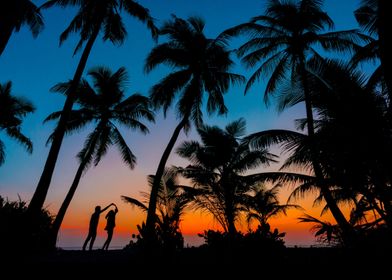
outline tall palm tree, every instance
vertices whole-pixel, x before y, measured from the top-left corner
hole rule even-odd
[[[385,222],[391,226],[391,222],[392,200],[390,192],[391,173],[392,167],[390,159],[392,155],[392,137],[391,128],[388,116],[389,112],[388,104],[380,95],[379,91],[365,83],[362,72],[351,70],[346,64],[330,61],[323,67],[316,66],[318,72],[333,89],[332,92],[328,87],[318,86],[314,94],[314,103],[320,117],[318,122],[317,143],[324,152],[319,154],[320,161],[326,174],[339,181],[345,192],[352,195],[359,194],[365,196],[370,203],[379,213],[378,205],[382,204],[385,211]],[[369,147],[373,147],[370,151]]]
[[[392,47],[390,40],[388,38],[387,26],[388,18],[387,0],[361,0],[361,6],[355,12],[356,18],[361,27],[371,35],[377,35],[377,39],[367,44],[356,59],[370,59],[379,58],[381,63],[380,67],[375,72],[373,77],[376,78],[383,76],[388,89],[388,94],[389,100],[392,100],[392,66],[390,50]]]
[[[249,145],[240,143],[239,138],[244,135],[245,129],[245,121],[242,119],[228,124],[224,130],[218,127],[202,126],[204,127],[197,129],[203,143],[192,141],[186,141],[178,148],[177,153],[191,162],[190,166],[179,170],[184,176],[192,181],[194,185],[192,188],[186,188],[187,192],[194,197],[193,203],[197,208],[205,210],[211,213],[220,224],[225,231],[232,235],[236,233],[235,223],[243,209],[247,193],[260,183],[258,174],[247,175],[245,174],[251,170],[274,161],[275,156],[262,149],[254,150],[250,150]]]
[[[143,119],[150,121],[154,121],[154,114],[149,110],[150,104],[149,99],[138,94],[134,94],[126,98],[124,97],[125,86],[127,82],[127,74],[125,68],[121,68],[113,74],[108,68],[99,67],[95,69],[90,70],[88,74],[92,78],[93,87],[85,80],[82,81],[77,91],[77,97],[76,101],[80,108],[76,110],[72,110],[66,126],[66,132],[71,133],[79,130],[90,123],[94,123],[96,128],[88,135],[83,148],[78,155],[80,163],[72,184],[61,206],[52,226],[53,238],[53,245],[55,245],[59,229],[84,172],[90,167],[93,161],[96,166],[107,152],[109,146],[116,145],[121,153],[123,160],[132,170],[136,163],[136,157],[131,151],[118,128],[118,124],[147,134],[148,128],[140,121]],[[54,90],[67,94],[72,82],[67,83],[61,83],[55,86]],[[46,121],[59,119],[63,111],[59,111],[51,114],[47,117]]]
[[[323,32],[327,29],[332,29],[334,25],[332,20],[322,9],[323,0],[304,0],[296,1],[268,0],[265,15],[257,16],[253,18],[248,22],[229,29],[222,33],[221,37],[226,38],[243,34],[248,34],[252,38],[240,47],[237,52],[246,67],[252,68],[260,64],[247,82],[245,93],[262,76],[269,77],[264,95],[265,103],[278,90],[280,85],[297,82],[302,86],[303,101],[305,102],[308,134],[311,138],[315,132],[311,98],[309,90],[308,79],[311,74],[306,64],[309,57],[322,58],[314,47],[318,45],[328,51],[351,51],[357,47],[356,42],[360,42],[366,38],[355,30],[336,32]],[[349,228],[349,224],[331,196],[328,189],[324,188],[325,195],[334,217],[341,226]],[[315,160],[313,168],[317,177],[322,178],[322,171]]]
[[[180,228],[181,217],[183,216],[185,208],[186,208],[189,202],[189,197],[181,190],[185,187],[179,184],[178,174],[172,170],[166,169],[162,177],[157,199],[157,207],[158,213],[155,220],[156,222],[157,236],[158,240],[164,248],[171,249],[176,249],[183,246],[183,240]],[[145,198],[145,202],[131,197],[125,196],[121,196],[123,201],[137,207],[143,211],[148,212],[149,198],[150,194],[145,192],[140,193]],[[151,188],[154,181],[154,176],[150,175],[147,179]],[[139,230],[143,232],[143,228],[139,226]]]
[[[66,129],[66,125],[76,97],[76,91],[86,65],[89,55],[96,40],[100,32],[102,32],[104,42],[108,40],[115,44],[119,45],[123,43],[126,37],[127,33],[120,14],[124,12],[146,24],[155,37],[156,31],[152,17],[147,9],[132,0],[104,0],[100,1],[90,0],[50,0],[43,5],[44,9],[54,6],[66,7],[67,6],[74,6],[79,7],[78,13],[64,32],[60,35],[60,43],[64,42],[72,32],[80,32],[80,39],[75,49],[75,53],[86,43],[78,65],[66,96],[67,97],[52,140],[50,150],[42,173],[35,192],[29,205],[29,211],[36,214],[43,206],[50,184],[62,142]]]
[[[12,88],[12,84],[10,81],[0,85],[0,132],[3,131],[10,137],[14,139],[24,146],[29,153],[32,153],[33,145],[29,138],[26,137],[21,131],[21,127],[23,119],[26,115],[35,111],[35,109],[31,102],[27,100],[22,98],[14,97],[11,92]],[[0,165],[4,164],[5,158],[5,148],[4,144],[0,139]]]
[[[317,61],[310,60],[307,65],[316,75],[309,79],[310,90],[313,106],[317,110],[316,131],[312,139],[297,132],[279,130],[260,132],[249,136],[250,143],[253,148],[268,146],[275,143],[284,143],[283,149],[292,153],[281,168],[299,167],[306,171],[311,170],[313,161],[315,157],[322,170],[323,174],[322,179],[311,176],[307,178],[302,177],[300,181],[298,176],[280,177],[286,181],[295,180],[301,183],[293,192],[291,196],[296,197],[315,191],[319,193],[318,202],[325,200],[323,187],[328,187],[335,201],[355,201],[364,196],[369,205],[388,223],[388,208],[392,200],[390,195],[391,145],[391,131],[389,122],[385,116],[387,111],[386,102],[374,88],[366,85],[363,74],[351,68],[346,64],[330,60],[325,61],[321,66]],[[303,95],[298,91],[290,89],[292,96],[288,96],[290,100],[303,101]],[[306,125],[307,119],[298,122],[302,130]],[[347,235],[343,232],[345,241],[349,245],[350,241]],[[288,105],[284,95],[282,107]],[[319,151],[316,155],[312,155],[313,150]],[[325,209],[330,210],[329,203]]]
[[[160,30],[159,34],[168,37],[168,41],[157,46],[151,51],[146,60],[145,69],[148,73],[161,64],[171,67],[176,70],[164,78],[152,88],[151,93],[152,102],[157,108],[162,107],[165,114],[178,95],[177,108],[177,114],[181,120],[175,129],[167,146],[160,160],[155,176],[155,181],[151,190],[146,224],[149,229],[153,229],[159,183],[163,174],[168,158],[182,129],[189,129],[191,120],[197,126],[201,125],[203,121],[202,109],[203,95],[207,92],[207,109],[208,113],[218,112],[218,114],[224,114],[228,111],[224,103],[223,94],[227,92],[231,83],[240,82],[244,80],[242,76],[228,72],[233,64],[229,52],[226,48],[225,41],[218,39],[210,39],[205,36],[204,31],[205,24],[202,19],[195,17],[190,17],[187,21],[173,16],[173,18],[165,23]]]
[[[13,32],[19,32],[20,28],[24,25],[28,25],[35,38],[42,29],[44,25],[42,17],[40,11],[34,3],[30,0],[5,0],[1,2],[0,11],[0,56],[1,56]]]

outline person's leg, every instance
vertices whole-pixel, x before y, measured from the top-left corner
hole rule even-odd
[[[102,250],[105,250],[105,247],[107,251],[108,241],[109,240],[106,240],[102,248]]]
[[[102,246],[102,250],[105,250],[105,247],[107,251],[108,243],[109,231],[106,232],[108,232],[108,236],[104,243],[103,248]]]
[[[92,234],[89,248],[90,252],[92,250],[94,242],[95,242],[96,236],[96,232]]]
[[[109,230],[108,231],[108,237],[106,243],[105,241],[106,245],[106,250],[108,250],[109,245],[111,241],[113,234],[113,229]]]
[[[82,250],[85,251],[87,245],[89,240],[91,239],[91,234],[89,233],[83,245]]]

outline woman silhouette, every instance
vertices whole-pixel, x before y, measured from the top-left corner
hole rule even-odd
[[[115,225],[115,217],[118,212],[118,209],[116,205],[113,206],[115,206],[115,210],[110,210],[107,214],[105,218],[107,219],[107,223],[105,229],[106,230],[108,235],[107,238],[107,239],[104,244],[102,249],[107,251],[112,238]]]

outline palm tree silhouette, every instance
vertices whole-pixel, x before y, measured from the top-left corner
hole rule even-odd
[[[297,205],[293,204],[288,204],[280,205],[278,198],[278,191],[281,186],[277,185],[272,188],[267,190],[263,184],[259,184],[251,188],[251,189],[248,193],[244,194],[244,202],[247,219],[249,224],[252,220],[256,220],[260,226],[264,226],[268,224],[269,219],[282,214],[286,215],[286,212],[290,209],[301,209],[301,207]]]
[[[21,127],[23,119],[26,115],[35,111],[35,109],[31,102],[25,99],[16,97],[12,95],[12,83],[10,81],[0,85],[0,131],[4,131],[8,136],[14,139],[24,146],[29,153],[32,153],[33,149],[33,145],[29,138],[26,137],[21,131]],[[0,139],[0,165],[4,164],[5,158],[5,147],[4,143]]]
[[[202,105],[204,92],[208,93],[207,102],[207,113],[213,113],[224,114],[228,111],[224,103],[223,94],[226,93],[231,83],[240,82],[244,80],[242,76],[228,72],[233,63],[223,40],[207,38],[204,34],[205,23],[202,19],[195,17],[190,17],[187,21],[173,16],[173,18],[165,23],[158,34],[167,36],[169,41],[158,45],[151,51],[146,60],[145,71],[149,72],[163,63],[177,70],[168,75],[151,89],[151,99],[156,108],[162,107],[165,114],[174,101],[178,94],[177,113],[181,120],[175,129],[161,158],[155,176],[155,181],[151,190],[146,225],[153,235],[154,221],[159,184],[169,156],[182,129],[189,130],[191,120],[197,127],[203,123]]]
[[[79,130],[90,123],[95,123],[96,125],[93,131],[88,135],[83,148],[78,155],[80,163],[72,184],[66,196],[52,225],[53,238],[53,246],[56,243],[57,235],[64,217],[74,195],[83,174],[93,162],[96,167],[109,148],[112,145],[116,145],[121,153],[123,160],[132,170],[136,163],[136,157],[132,152],[120,132],[117,126],[120,125],[146,133],[148,133],[148,128],[140,121],[143,119],[150,121],[154,121],[154,114],[149,110],[150,103],[148,98],[138,94],[134,94],[124,99],[125,86],[127,82],[127,74],[125,68],[121,68],[113,74],[109,69],[103,67],[99,67],[89,71],[88,75],[93,79],[93,87],[85,80],[82,81],[77,91],[77,97],[76,102],[81,107],[77,110],[72,110],[66,126],[66,132],[71,133]],[[53,90],[67,94],[72,82],[56,84]],[[63,111],[59,111],[51,114],[46,118],[46,121],[59,119]]]
[[[179,183],[178,173],[174,172],[170,169],[166,169],[162,177],[158,192],[157,201],[157,214],[155,219],[156,223],[157,236],[158,240],[164,248],[170,249],[177,248],[182,245],[178,244],[179,241],[183,241],[182,235],[180,229],[181,218],[189,202],[189,197],[181,190],[185,187]],[[123,201],[137,207],[143,211],[147,212],[148,209],[150,193],[142,192],[142,196],[146,200],[142,201],[128,196],[121,196]],[[150,175],[148,178],[149,186],[152,187],[154,180],[154,176]],[[144,225],[138,227],[142,234],[143,233]]]
[[[280,85],[291,84],[295,83],[300,85],[306,109],[308,135],[312,137],[315,133],[311,96],[309,90],[309,77],[312,73],[308,69],[306,64],[309,57],[313,57],[323,61],[323,59],[314,47],[319,44],[326,51],[350,51],[358,47],[355,43],[368,39],[354,30],[323,33],[325,29],[333,29],[333,20],[322,10],[323,1],[317,0],[285,1],[275,0],[268,0],[265,15],[255,17],[248,22],[229,29],[222,33],[220,37],[227,38],[247,33],[252,38],[240,47],[237,52],[245,66],[252,68],[261,63],[247,82],[245,93],[262,76],[270,75],[263,98],[267,104],[269,98],[277,92]],[[343,214],[330,194],[329,189],[324,187],[323,191],[334,217],[341,226],[349,228],[349,225]],[[314,161],[313,168],[317,177],[322,178],[322,171],[318,163]]]
[[[210,212],[219,223],[225,231],[232,235],[236,233],[235,223],[244,207],[246,194],[258,185],[264,178],[260,180],[258,174],[245,175],[245,173],[262,165],[267,165],[274,161],[275,156],[269,153],[264,149],[250,150],[248,143],[244,145],[240,143],[239,138],[245,134],[245,120],[241,119],[228,124],[224,130],[218,127],[203,126],[197,130],[203,142],[190,141],[186,141],[177,149],[177,153],[191,162],[191,165],[183,169],[178,167],[178,172],[193,182],[193,188],[184,188],[194,198],[193,202],[196,208],[202,209]]]
[[[375,58],[379,58],[381,63],[380,67],[375,70],[371,80],[375,82],[382,80],[382,76],[388,89],[388,94],[389,100],[392,100],[392,67],[390,50],[392,46],[388,39],[387,26],[388,18],[386,0],[361,0],[361,7],[356,10],[355,13],[356,18],[361,27],[371,35],[377,35],[377,39],[372,41],[359,51],[354,60],[356,62],[366,60],[374,60]]]
[[[345,64],[329,60],[325,67],[311,67],[318,69],[318,73],[334,90],[329,89],[321,84],[315,88],[313,94],[314,104],[320,117],[318,123],[317,150],[324,151],[317,156],[322,164],[324,172],[342,187],[344,193],[349,196],[356,197],[364,196],[373,208],[384,218],[386,223],[391,227],[392,221],[388,213],[392,213],[391,198],[389,191],[389,186],[392,179],[389,171],[392,167],[390,160],[392,153],[391,145],[392,141],[390,132],[389,111],[388,104],[375,88],[366,83],[361,72],[351,69]],[[383,205],[383,210],[377,205]],[[374,147],[370,152],[369,147]]]
[[[37,6],[29,0],[5,0],[1,2],[0,15],[0,56],[1,56],[13,32],[19,32],[20,28],[24,25],[28,25],[35,38],[42,29],[44,25],[41,13]]]
[[[283,183],[296,181],[300,183],[291,194],[290,198],[296,198],[315,191],[320,194],[315,202],[319,205],[325,198],[322,187],[328,187],[335,201],[356,203],[361,197],[365,197],[369,207],[377,212],[388,225],[388,210],[390,198],[388,188],[390,180],[390,171],[391,144],[390,125],[386,117],[387,107],[385,101],[373,87],[368,87],[362,74],[346,64],[328,59],[320,65],[318,60],[310,60],[307,65],[316,75],[309,78],[309,87],[313,105],[317,112],[316,131],[312,138],[300,133],[281,130],[264,131],[248,136],[248,140],[252,148],[265,147],[274,144],[283,143],[283,150],[292,152],[281,168],[283,169],[295,167],[308,172],[312,167],[312,163],[315,157],[323,172],[323,177],[288,174],[278,174],[274,174],[276,180]],[[302,93],[294,88],[290,90],[293,95],[289,98],[300,103],[303,98]],[[348,246],[353,240],[349,234],[339,225],[342,231],[342,237]],[[302,129],[306,126],[307,120],[298,120],[298,125]],[[323,211],[330,210],[328,203]],[[319,152],[315,155],[311,155],[314,150]],[[284,96],[282,107],[286,105]],[[354,224],[350,223],[351,229]]]
[[[76,90],[84,70],[93,45],[102,30],[104,42],[108,40],[115,44],[119,45],[123,43],[127,34],[120,13],[124,11],[147,25],[155,37],[156,30],[148,10],[132,0],[104,0],[100,1],[90,0],[51,0],[42,5],[45,9],[56,5],[61,7],[72,6],[77,6],[79,9],[77,14],[68,27],[60,36],[60,43],[64,42],[72,32],[80,32],[80,39],[75,49],[75,53],[86,43],[78,65],[67,93],[67,97],[55,131],[53,135],[50,150],[42,173],[34,194],[29,205],[29,212],[37,213],[43,206],[49,187],[64,135],[65,135],[66,127],[71,110],[76,97]]]

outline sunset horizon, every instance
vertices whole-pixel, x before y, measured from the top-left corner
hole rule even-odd
[[[220,274],[256,269],[260,278],[276,267],[284,267],[284,272],[319,273],[326,267],[328,273],[381,267],[392,255],[392,44],[389,39],[387,0],[160,0],[3,0],[0,4],[0,224],[1,256],[10,264],[33,266],[44,277],[53,268],[68,272],[78,268],[88,269],[90,278],[104,270],[118,272],[146,266],[147,275],[157,273],[162,265],[166,273],[189,267],[201,274],[210,266]]]

